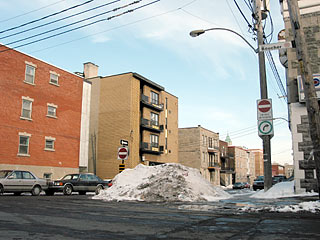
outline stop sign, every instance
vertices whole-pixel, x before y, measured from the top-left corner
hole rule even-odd
[[[126,160],[128,157],[128,148],[126,147],[119,147],[118,150],[118,160]]]

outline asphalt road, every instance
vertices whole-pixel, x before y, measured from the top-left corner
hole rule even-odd
[[[304,213],[247,213],[239,212],[237,207],[218,205],[209,207],[204,204],[160,203],[118,202],[106,202],[91,199],[92,195],[81,196],[77,195],[67,196],[60,195],[50,196],[21,196],[5,195],[0,197],[0,239],[110,239],[114,240],[121,239],[269,239],[320,239],[320,214]],[[192,208],[198,210],[188,210]]]

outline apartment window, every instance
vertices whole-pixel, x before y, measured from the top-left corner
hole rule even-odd
[[[158,126],[159,124],[159,115],[155,113],[151,112],[151,118],[150,116],[151,124],[152,125]]]
[[[57,105],[51,104],[48,103],[47,106],[47,115],[48,117],[52,117],[56,118],[57,117],[56,113],[57,109]]]
[[[28,64],[26,64],[25,78],[25,82],[27,83],[34,84],[35,75],[35,71],[36,67]]]
[[[31,135],[26,133],[19,133],[19,144],[18,155],[29,155],[29,147],[30,139]]]
[[[150,146],[153,147],[158,148],[159,144],[159,136],[157,135],[150,135]]]
[[[54,72],[50,72],[50,83],[55,85],[59,85],[59,74],[58,74]]]
[[[32,107],[32,105],[33,99],[26,97],[22,97],[22,106],[21,117],[27,119],[31,119]]]
[[[56,138],[49,137],[45,137],[45,150],[52,151],[56,150],[55,149],[54,147],[55,139]]]
[[[151,103],[154,104],[159,105],[159,94],[155,92],[151,91]]]

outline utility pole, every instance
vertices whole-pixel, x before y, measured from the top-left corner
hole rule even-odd
[[[308,55],[304,33],[300,23],[300,12],[297,0],[287,0],[292,30],[296,47],[296,52],[299,68],[298,68],[302,79],[308,115],[309,123],[309,129],[312,142],[313,146],[313,151],[316,169],[318,187],[319,199],[320,197],[320,122],[319,105],[315,90],[309,56]]]
[[[272,177],[271,154],[271,136],[269,135],[261,136],[263,143],[263,149],[264,171],[264,190],[266,191],[272,187]],[[264,37],[262,19],[261,3],[263,2],[263,6],[267,6],[265,0],[253,0],[255,3],[255,13],[256,25],[255,27],[257,31],[258,43],[258,50],[259,46],[264,44]],[[259,64],[260,86],[260,91],[261,99],[268,99],[268,97],[266,77],[265,56],[263,51],[259,51],[258,54]]]

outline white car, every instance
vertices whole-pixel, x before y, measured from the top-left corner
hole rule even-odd
[[[48,187],[47,182],[45,179],[41,179],[37,177],[32,173],[28,171],[16,170],[0,170],[0,196],[4,193],[14,193],[15,195],[19,195],[24,192],[30,192],[32,195],[37,196],[41,193],[42,190],[46,190]]]

